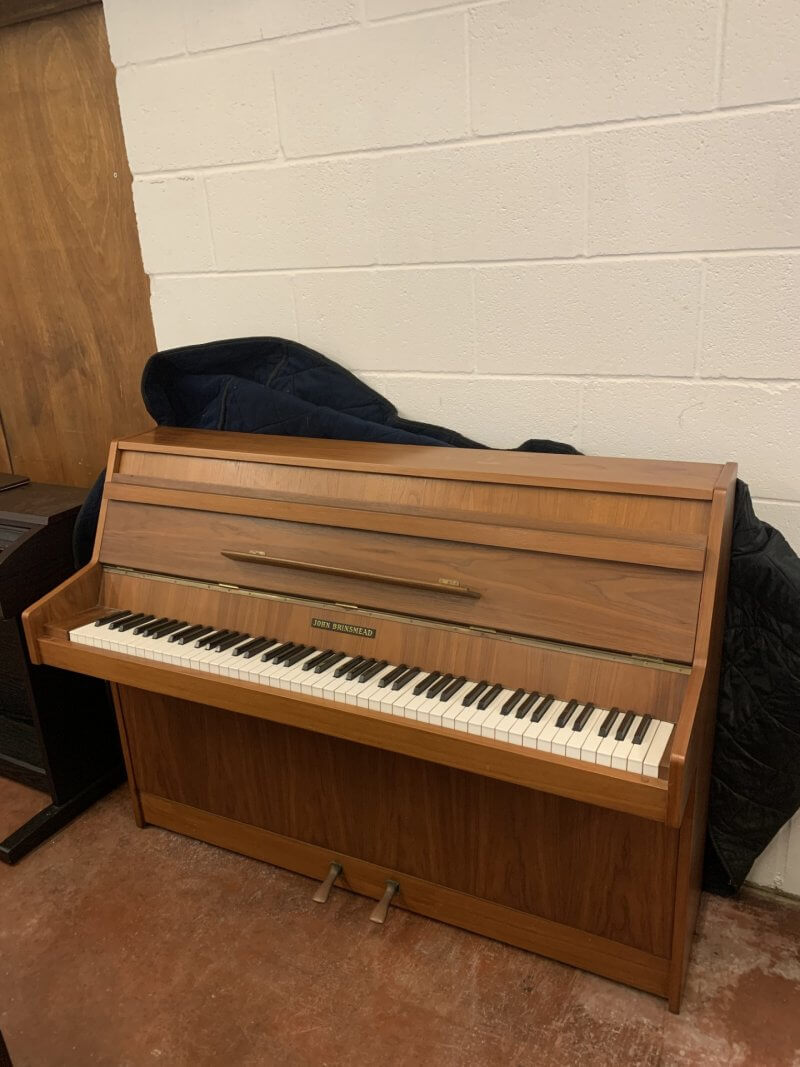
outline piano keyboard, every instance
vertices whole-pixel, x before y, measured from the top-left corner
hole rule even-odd
[[[628,710],[600,708],[574,699],[562,699],[552,694],[505,687],[500,682],[478,681],[442,671],[429,672],[410,664],[394,664],[382,659],[357,656],[273,637],[269,638],[125,610],[121,610],[70,631],[69,640],[97,648],[305,694],[500,741],[656,778],[674,724]]]

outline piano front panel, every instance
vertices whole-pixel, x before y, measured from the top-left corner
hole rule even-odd
[[[588,805],[364,745],[121,686],[120,699],[138,790],[325,848],[335,855],[354,856],[408,875],[616,941],[662,957],[669,956],[678,832],[656,822]]]
[[[642,664],[626,658],[606,658],[540,645],[512,641],[497,635],[458,630],[436,625],[410,624],[405,619],[380,616],[329,605],[323,606],[251,596],[220,589],[204,588],[107,571],[92,606],[98,616],[120,607],[162,616],[203,620],[209,624],[331,648],[353,655],[378,656],[391,662],[415,664],[422,668],[500,680],[505,684],[561,694],[602,706],[617,705],[631,707],[665,721],[677,722],[690,675]],[[375,629],[374,639],[311,626],[315,617],[346,626]],[[84,619],[76,614],[59,633],[66,639],[66,630]]]
[[[516,633],[688,663],[692,658],[702,573],[602,559],[590,559],[404,535],[400,516],[395,534],[109,500],[100,558],[104,563],[315,598]],[[268,556],[342,569],[342,576],[304,572],[281,566],[231,560],[222,551],[263,552]],[[477,598],[456,595],[446,584],[440,591],[429,592],[356,577],[360,572],[386,575],[409,581],[457,583],[479,594]]]

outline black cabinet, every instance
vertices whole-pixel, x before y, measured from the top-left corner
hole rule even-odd
[[[84,490],[27,483],[0,491],[0,774],[48,793],[53,802],[0,843],[0,859],[13,863],[124,778],[124,769],[115,720],[105,682],[30,662],[20,622],[22,610],[73,573],[71,542],[73,524],[84,495]]]

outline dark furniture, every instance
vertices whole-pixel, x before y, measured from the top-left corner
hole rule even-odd
[[[74,572],[71,547],[72,528],[85,491],[71,487],[27,484],[4,488],[0,482],[0,774],[50,794],[53,802],[0,843],[0,859],[12,864],[123,779],[123,765],[117,730],[104,682],[30,662],[20,624],[21,611]]]

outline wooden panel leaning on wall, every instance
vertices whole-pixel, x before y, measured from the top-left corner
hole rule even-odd
[[[155,348],[146,278],[142,266],[131,193],[131,184],[101,4],[79,6],[48,0],[27,3],[17,0],[0,11],[0,181],[0,228],[6,245],[0,263],[3,361],[0,417],[6,444],[0,440],[0,469],[26,473],[33,481],[88,486],[103,466],[114,433],[131,433],[150,424],[138,389],[143,363]]]
[[[735,465],[668,463],[366,444],[159,429],[113,446],[94,556],[85,570],[25,612],[31,657],[112,681],[136,817],[322,879],[362,894],[390,902],[665,996],[678,1011],[698,902],[735,479]]]

